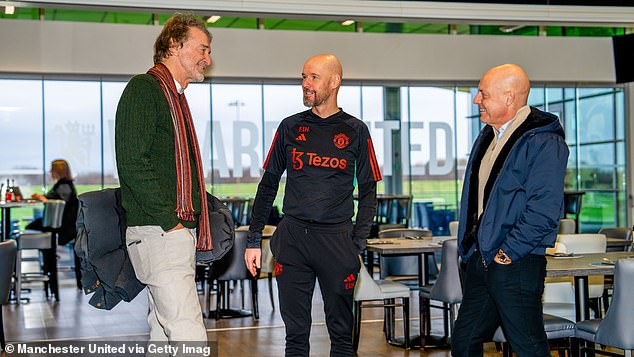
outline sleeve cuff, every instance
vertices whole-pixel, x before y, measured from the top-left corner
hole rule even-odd
[[[260,249],[261,247],[261,232],[249,232],[247,236],[247,248],[256,248]]]

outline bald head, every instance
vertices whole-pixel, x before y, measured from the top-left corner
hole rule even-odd
[[[478,93],[474,99],[474,103],[479,105],[482,122],[489,124],[496,128],[500,127],[512,119],[520,108],[527,105],[530,88],[530,82],[528,77],[521,67],[515,64],[505,64],[489,69],[481,79],[478,88]]]
[[[313,112],[324,113],[332,113],[338,111],[337,100],[337,93],[341,85],[342,71],[342,66],[337,57],[331,54],[320,54],[310,58],[305,62],[302,73],[302,78],[303,100],[305,105],[313,108]]]
[[[494,67],[487,72],[484,77],[491,76],[490,80],[496,84],[500,90],[510,92],[515,96],[519,110],[519,108],[527,104],[530,87],[530,82],[528,77],[521,67],[515,64],[505,64],[495,67]]]
[[[342,66],[340,62],[337,57],[331,54],[320,54],[310,58],[305,62],[305,66],[310,65],[319,67],[331,74],[339,76],[340,80],[342,77]]]

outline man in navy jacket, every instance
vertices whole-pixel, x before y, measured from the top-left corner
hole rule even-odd
[[[531,83],[520,66],[508,64],[492,68],[481,78],[474,102],[480,109],[480,120],[486,124],[475,141],[466,170],[462,194],[458,240],[460,254],[467,267],[463,299],[452,339],[452,356],[483,356],[482,343],[490,339],[500,323],[512,348],[520,356],[551,356],[543,326],[542,299],[546,269],[545,249],[554,245],[563,208],[564,179],[569,151],[564,139],[564,132],[556,116],[526,105]]]

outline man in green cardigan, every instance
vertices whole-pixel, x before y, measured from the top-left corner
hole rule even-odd
[[[191,15],[178,14],[168,20],[154,44],[154,66],[147,73],[134,76],[126,86],[117,107],[115,139],[117,166],[121,186],[122,202],[127,218],[126,244],[137,278],[148,286],[150,340],[161,342],[188,341],[207,341],[195,280],[195,249],[210,250],[211,246],[203,173],[199,149],[189,108],[183,92],[190,82],[201,82],[204,78],[204,70],[211,65],[210,51],[211,35],[204,24]]]

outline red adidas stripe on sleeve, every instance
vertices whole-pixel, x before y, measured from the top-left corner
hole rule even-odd
[[[275,146],[278,136],[278,131],[276,131],[271,145],[269,150],[265,161],[263,165],[263,169],[266,171],[271,154]]]
[[[373,144],[371,138],[368,138],[368,157],[373,175],[374,181],[381,181],[382,177],[376,157],[373,147]]]

